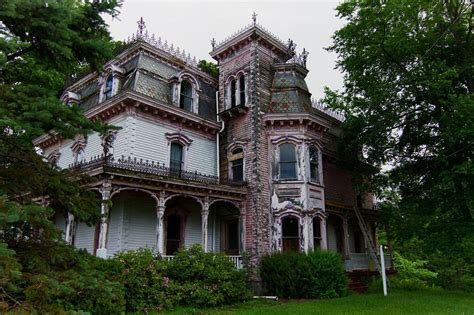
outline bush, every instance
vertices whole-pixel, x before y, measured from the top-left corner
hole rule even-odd
[[[148,249],[118,253],[113,259],[122,264],[120,278],[125,288],[126,309],[131,312],[142,311],[146,312],[151,310],[158,311],[178,305],[199,307],[204,306],[213,306],[233,303],[245,300],[250,296],[247,286],[244,272],[236,270],[232,262],[225,256],[204,252],[198,244],[188,249],[180,249],[172,261],[165,261]]]
[[[281,297],[290,298],[329,298],[342,296],[347,293],[347,280],[340,257],[337,255],[326,251],[322,252],[316,251],[309,254],[290,252],[285,252],[273,253],[262,258],[260,273],[263,282],[269,294],[273,294]]]

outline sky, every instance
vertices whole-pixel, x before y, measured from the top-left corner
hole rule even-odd
[[[304,48],[310,53],[308,58],[307,67],[309,71],[306,81],[310,91],[316,99],[322,98],[324,86],[334,89],[342,89],[342,75],[335,67],[336,55],[325,50],[331,43],[331,38],[334,32],[343,26],[343,21],[336,17],[335,8],[339,1],[322,0],[304,1],[230,1],[226,0],[214,1],[203,1],[125,0],[121,9],[121,14],[115,19],[107,18],[112,36],[116,40],[124,40],[137,30],[137,21],[143,16],[147,31],[185,50],[198,59],[214,60],[209,56],[212,38],[215,38],[218,43],[250,23],[253,12],[257,13],[257,22],[285,42],[290,38],[297,44],[296,49],[298,53]]]

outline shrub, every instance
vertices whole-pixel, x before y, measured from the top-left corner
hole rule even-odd
[[[346,288],[347,282],[342,263],[339,256],[328,252],[313,252],[307,255],[303,253],[287,252],[277,252],[262,258],[260,270],[261,278],[269,293],[286,298],[325,298],[342,296],[346,294]]]
[[[169,261],[166,274],[172,282],[171,289],[175,291],[176,295],[180,297],[180,304],[184,305],[201,306],[214,306],[224,304],[228,304],[243,301],[249,297],[250,293],[247,287],[245,272],[236,270],[232,262],[226,257],[219,254],[209,253],[205,253],[199,245],[195,245],[190,248],[179,250],[173,260]]]

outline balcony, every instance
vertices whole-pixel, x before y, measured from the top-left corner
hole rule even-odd
[[[88,161],[84,160],[76,163],[71,164],[67,167],[73,171],[77,171],[86,172],[93,169],[102,168],[147,174],[159,176],[164,179],[171,179],[181,181],[206,184],[209,185],[224,185],[240,187],[246,186],[247,182],[237,182],[229,180],[224,180],[216,176],[199,173],[197,171],[193,172],[167,167],[164,163],[128,157],[128,158],[123,156],[117,160],[112,156],[106,156],[101,155],[93,157]]]

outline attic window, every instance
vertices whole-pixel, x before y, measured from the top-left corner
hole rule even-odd
[[[193,110],[193,89],[191,83],[187,80],[183,80],[181,83],[180,101],[179,103],[181,108],[188,111],[192,112]]]
[[[113,76],[111,75],[109,75],[106,81],[103,92],[104,98],[102,99],[106,100],[112,97],[113,95]]]

